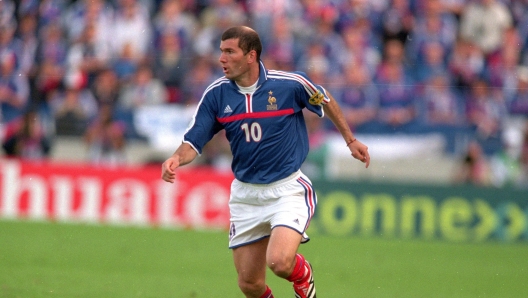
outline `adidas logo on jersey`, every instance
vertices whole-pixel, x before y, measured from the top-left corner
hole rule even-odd
[[[232,113],[233,111],[229,105],[227,105],[224,110],[224,113]]]

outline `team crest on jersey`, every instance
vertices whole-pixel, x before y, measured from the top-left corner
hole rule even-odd
[[[324,95],[319,91],[318,91],[312,95],[309,99],[309,103],[313,105],[320,105],[324,100]]]
[[[267,110],[277,110],[276,98],[272,96],[273,92],[271,90],[267,93],[269,94],[268,101],[269,105],[267,105]]]

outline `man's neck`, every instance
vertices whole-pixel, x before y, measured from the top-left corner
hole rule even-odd
[[[259,64],[257,64],[250,68],[250,70],[246,73],[248,74],[239,80],[235,81],[238,86],[241,87],[249,87],[256,84],[259,78],[259,73],[260,69]]]

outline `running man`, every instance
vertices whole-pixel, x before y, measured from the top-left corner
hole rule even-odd
[[[308,153],[308,138],[302,110],[305,108],[321,117],[326,113],[340,132],[353,157],[369,166],[370,158],[367,147],[353,136],[337,103],[328,92],[320,86],[314,85],[304,73],[267,70],[260,59],[262,46],[258,33],[249,27],[237,26],[226,30],[221,37],[219,61],[225,75],[211,84],[205,91],[182,143],[162,165],[162,180],[174,183],[176,169],[191,162],[201,153],[204,145],[218,132],[224,128],[233,154],[232,167],[235,178],[232,183],[229,203],[230,219],[229,247],[232,251],[235,265],[238,275],[238,286],[246,297],[269,298],[274,297],[265,280],[266,267],[270,268],[273,273],[293,283],[296,298],[316,298],[312,267],[298,251],[299,244],[310,240],[305,232],[315,211],[317,198],[310,180],[299,170]]]

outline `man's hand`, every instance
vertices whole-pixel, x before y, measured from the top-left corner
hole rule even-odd
[[[161,176],[163,180],[170,183],[174,183],[175,179],[175,169],[179,167],[179,158],[173,156],[169,158],[162,164],[162,174]]]
[[[162,171],[161,178],[165,181],[170,183],[174,183],[176,174],[175,175],[175,170],[180,167],[189,163],[195,159],[198,153],[187,143],[182,143],[171,157],[168,158],[162,165]]]
[[[370,163],[370,156],[368,152],[368,147],[356,139],[348,144],[348,148],[350,149],[351,153],[352,156],[358,160],[366,164],[367,169]]]

